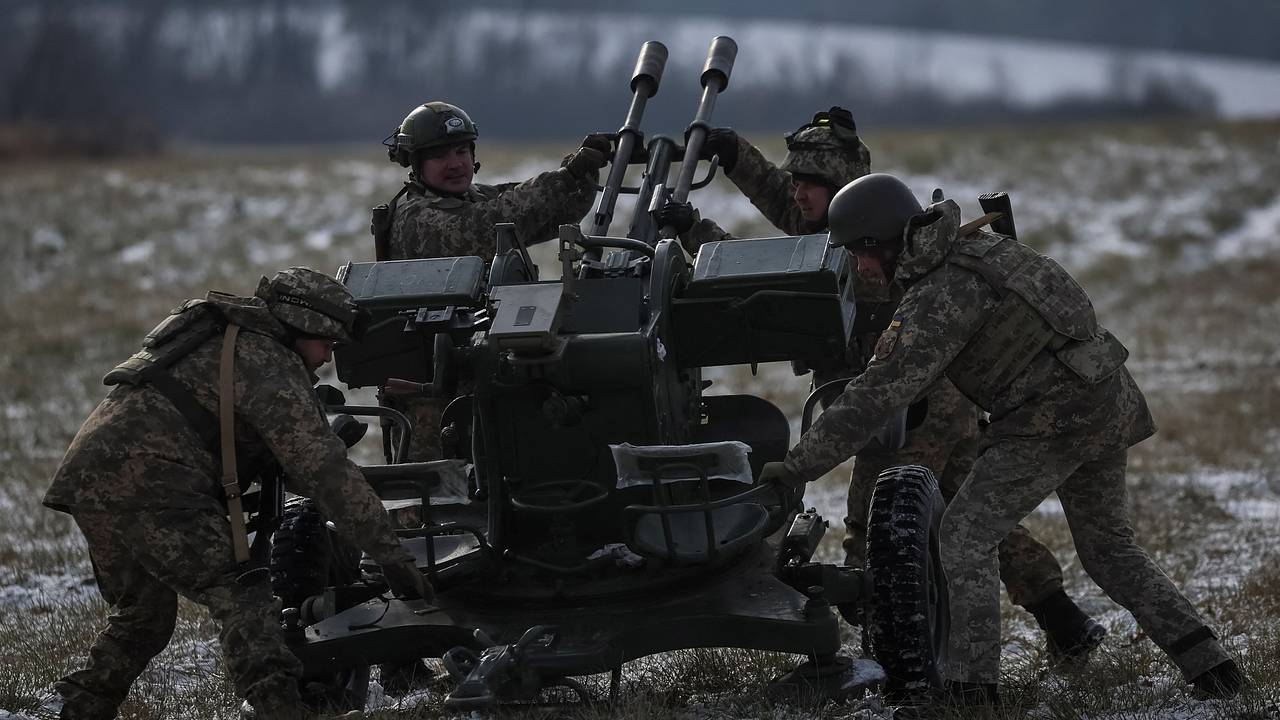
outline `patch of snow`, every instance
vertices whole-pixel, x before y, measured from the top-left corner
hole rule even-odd
[[[35,574],[27,576],[21,585],[6,581],[0,588],[0,607],[10,611],[17,611],[60,606],[75,602],[91,601],[99,596],[93,576],[57,574]]]
[[[314,230],[307,233],[304,239],[304,244],[309,248],[320,250],[329,248],[332,244],[333,240],[333,236],[331,232],[324,230]]]
[[[1280,193],[1268,205],[1252,208],[1248,211],[1242,225],[1237,229],[1219,237],[1214,247],[1214,259],[1220,261],[1260,256],[1275,252],[1277,239],[1280,238]]]
[[[154,254],[155,248],[155,243],[151,241],[144,241],[128,246],[121,250],[118,257],[122,263],[139,263],[149,261]]]
[[[54,254],[63,251],[66,247],[66,240],[64,235],[55,229],[48,226],[40,226],[33,231],[29,245],[30,249],[34,252],[44,254]]]

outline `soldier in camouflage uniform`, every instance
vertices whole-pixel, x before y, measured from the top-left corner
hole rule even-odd
[[[1097,322],[1087,294],[1057,263],[1009,237],[960,226],[958,205],[940,201],[924,212],[904,183],[889,175],[869,175],[845,187],[831,202],[831,241],[887,265],[906,291],[890,325],[877,343],[872,361],[790,451],[784,462],[767,464],[761,478],[796,486],[824,474],[869,440],[889,416],[944,376],[993,418],[981,437],[978,458],[941,519],[940,539],[951,604],[951,633],[946,678],[958,702],[997,702],[1000,652],[997,545],[1050,493],[1058,493],[1083,567],[1108,595],[1131,612],[1142,628],[1173,660],[1197,690],[1219,697],[1235,695],[1244,679],[1195,609],[1135,542],[1127,513],[1124,480],[1127,448],[1154,434],[1155,427],[1143,395],[1124,366],[1127,350]]]
[[[858,136],[851,112],[834,106],[786,136],[788,152],[781,166],[775,166],[754,146],[726,127],[709,131],[704,156],[719,156],[728,177],[777,229],[792,235],[826,232],[829,201],[841,187],[870,173],[870,152]],[[845,547],[847,565],[861,567],[864,563],[870,500],[879,474],[890,467],[913,464],[928,467],[936,474],[943,497],[949,503],[972,466],[977,447],[979,411],[944,376],[923,391],[918,402],[925,409],[923,422],[907,432],[903,448],[890,449],[874,438],[857,452],[848,487]],[[1047,635],[1050,652],[1070,658],[1080,659],[1101,643],[1106,629],[1082,612],[1064,591],[1062,571],[1054,555],[1019,523],[999,546],[1000,574],[1012,602],[1029,610]],[[855,278],[856,315],[854,334],[843,367],[814,370],[814,388],[860,374],[870,361],[876,342],[889,323],[904,291],[879,266],[862,260]],[[692,254],[704,243],[732,237],[710,220],[698,218],[691,205],[667,205],[658,213],[657,224],[675,226],[686,249]]]
[[[142,350],[105,376],[112,388],[79,430],[56,472],[43,503],[71,515],[85,537],[100,592],[112,611],[107,626],[89,651],[88,665],[57,682],[65,718],[111,718],[148,662],[167,645],[175,625],[178,594],[205,606],[219,625],[219,641],[238,693],[252,704],[259,718],[303,718],[298,682],[302,666],[285,644],[280,627],[280,607],[263,572],[246,573],[233,554],[233,532],[221,483],[218,429],[220,357],[228,324],[240,327],[234,350],[234,439],[242,491],[267,462],[279,463],[291,491],[311,497],[344,535],[382,564],[387,581],[399,595],[430,597],[430,588],[396,538],[379,499],[346,454],[345,445],[330,430],[313,389],[315,370],[330,359],[332,344],[351,340],[358,312],[347,290],[333,279],[305,268],[291,268],[261,282],[254,298],[214,294],[182,304],[145,339]]]
[[[486,185],[471,182],[480,165],[475,159],[476,126],[465,112],[453,105],[436,101],[416,107],[404,120],[388,142],[390,160],[410,169],[404,188],[389,205],[381,228],[375,215],[374,232],[379,241],[378,260],[393,260],[476,255],[488,260],[495,254],[496,223],[513,223],[524,244],[536,244],[556,237],[560,224],[578,223],[591,207],[600,171],[612,144],[606,136],[590,135],[576,152],[564,159],[563,166],[522,182]],[[414,424],[408,460],[419,461],[440,459],[440,419],[448,400],[429,398],[386,398],[387,403],[406,412]]]

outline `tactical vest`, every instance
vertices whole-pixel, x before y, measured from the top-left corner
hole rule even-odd
[[[145,336],[140,350],[105,375],[102,382],[109,386],[124,384],[137,386],[148,385],[166,397],[185,418],[211,452],[217,455],[220,434],[217,417],[197,401],[192,391],[168,372],[169,368],[214,336],[223,332],[229,322],[248,330],[281,338],[281,327],[262,303],[254,298],[243,298],[210,291],[205,299],[191,299],[179,306]]]
[[[1001,299],[994,312],[949,366],[946,376],[967,396],[986,409],[1020,375],[1040,352],[1047,350],[1084,381],[1095,384],[1107,378],[1124,364],[1129,352],[1114,336],[1097,324],[1095,312],[1085,291],[1057,262],[1016,241],[1000,235],[980,232],[958,237],[946,261],[982,276],[996,291]]]

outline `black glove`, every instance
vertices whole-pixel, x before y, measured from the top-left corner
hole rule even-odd
[[[616,136],[615,134],[598,133],[594,133],[586,136],[580,144],[581,147],[590,148],[597,151],[603,156],[609,159],[613,154],[613,141]]]
[[[434,600],[434,590],[412,560],[398,562],[381,565],[383,576],[387,584],[396,597],[408,599],[422,599],[428,601]]]
[[[771,483],[790,489],[804,488],[806,481],[800,478],[789,471],[783,462],[768,462],[762,467],[759,479],[760,484]]]
[[[679,234],[687,233],[695,223],[695,210],[690,203],[681,203],[669,202],[654,213],[655,224],[660,228],[670,226]]]
[[[713,156],[718,156],[720,165],[726,173],[731,172],[736,165],[738,157],[738,136],[734,130],[726,127],[710,129],[707,133],[701,149],[701,159],[709,160]]]
[[[563,166],[573,175],[582,179],[595,179],[600,169],[608,163],[608,158],[598,150],[590,147],[583,146],[565,160]]]

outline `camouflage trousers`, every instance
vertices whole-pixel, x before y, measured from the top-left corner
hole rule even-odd
[[[947,677],[957,681],[992,683],[999,681],[1000,633],[997,547],[1009,532],[1051,493],[1058,492],[1082,567],[1108,596],[1131,612],[1145,633],[1173,659],[1188,680],[1228,658],[1195,609],[1135,541],[1126,506],[1125,473],[1127,450],[1093,453],[1080,443],[1017,439],[1000,441],[985,450],[946,510],[940,527],[941,553],[951,601],[951,631]]]
[[[978,441],[977,410],[949,381],[942,379],[928,391],[928,412],[922,424],[909,432],[904,447],[897,450],[887,450],[875,443],[856,456],[848,491],[845,548],[846,564],[862,567],[866,552],[867,520],[874,487],[879,474],[890,467],[912,464],[922,465],[934,471],[945,501],[950,502],[973,466]],[[1012,603],[1024,607],[1042,600],[1063,587],[1062,569],[1051,551],[1033,537],[1025,527],[1017,523],[998,547],[1000,574]]]
[[[57,682],[54,687],[64,699],[63,718],[113,718],[133,683],[155,656],[167,646],[175,626],[179,594],[208,608],[211,617],[218,623],[222,652],[238,693],[254,704],[260,718],[293,717],[301,707],[298,688],[302,666],[286,646],[280,628],[280,605],[266,580],[247,585],[237,584],[228,518],[213,511],[190,509],[130,510],[123,512],[73,509],[73,516],[86,540],[99,590],[110,609],[108,624],[92,645],[86,666]]]

